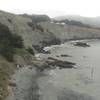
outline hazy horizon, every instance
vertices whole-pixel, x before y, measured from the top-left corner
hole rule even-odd
[[[30,14],[45,14],[51,17],[51,18],[54,17],[60,16],[73,15],[81,16],[86,17],[99,17],[100,15],[100,5],[99,7],[100,1],[98,0],[58,0],[60,1],[56,0],[0,0],[0,10],[9,12],[17,14],[21,14],[25,13]]]

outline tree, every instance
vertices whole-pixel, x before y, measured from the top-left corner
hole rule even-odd
[[[9,61],[12,62],[13,60],[13,56],[15,52],[14,53],[14,48],[8,45],[2,45],[2,47],[0,47],[0,54],[4,57]]]

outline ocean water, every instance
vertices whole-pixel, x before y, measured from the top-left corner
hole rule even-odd
[[[100,100],[100,40],[81,40],[85,42],[86,42],[91,46],[89,47],[80,47],[72,45],[77,41],[72,41],[59,45],[57,45],[45,48],[45,50],[48,50],[52,53],[50,54],[40,54],[40,58],[45,59],[48,57],[53,57],[61,60],[68,61],[76,63],[75,68],[70,69],[64,68],[66,69],[60,69],[58,68],[46,71],[43,73],[47,73],[46,74],[39,78],[38,83],[39,81],[40,93],[40,100]],[[66,55],[70,55],[67,57],[61,57],[62,54]]]

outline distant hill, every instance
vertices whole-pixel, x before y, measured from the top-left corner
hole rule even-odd
[[[45,15],[34,15],[22,14],[21,16],[29,18],[31,18],[34,23],[42,22],[46,21],[50,21],[51,20],[49,16]]]
[[[71,20],[65,19],[63,20],[59,20],[61,21],[54,20],[55,23],[59,23],[69,25],[73,25],[81,27],[92,28],[92,26],[88,24],[82,23],[81,21]]]
[[[59,21],[69,19],[67,20],[72,20],[79,21],[85,24],[88,24],[94,27],[100,27],[100,17],[84,17],[76,15],[68,15],[66,16],[61,16],[53,18],[53,20],[58,20]]]

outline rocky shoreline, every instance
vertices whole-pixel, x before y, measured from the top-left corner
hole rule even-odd
[[[61,69],[64,68],[74,68],[75,63],[72,63],[67,61],[63,61],[50,57],[47,58],[49,59],[43,60],[34,59],[34,60],[31,65],[25,65],[22,67],[18,67],[14,74],[12,76],[10,80],[9,79],[9,84],[8,88],[9,92],[9,95],[6,100],[39,100],[39,95],[40,97],[39,90],[39,89],[37,81],[38,78],[42,76],[38,74],[43,74],[44,72],[44,70],[49,69],[47,70],[58,67]]]
[[[35,58],[31,63],[31,65],[29,62],[29,64],[22,67],[17,70],[16,71],[14,75],[12,76],[10,82],[11,80],[11,84],[9,86],[10,90],[10,94],[7,98],[6,100],[39,100],[40,95],[39,92],[39,87],[37,81],[38,78],[42,76],[38,74],[43,74],[44,70],[48,69],[46,70],[54,69],[58,67],[59,69],[68,68],[75,68],[76,63],[71,62],[67,61],[60,60],[56,58],[50,57],[49,57],[44,60],[45,59],[40,59],[39,61],[39,59],[35,57]],[[64,57],[72,57],[68,55],[63,55],[63,54],[59,56]],[[51,53],[48,51],[44,51],[41,53]],[[42,49],[44,48],[40,49],[40,50],[44,50]]]

